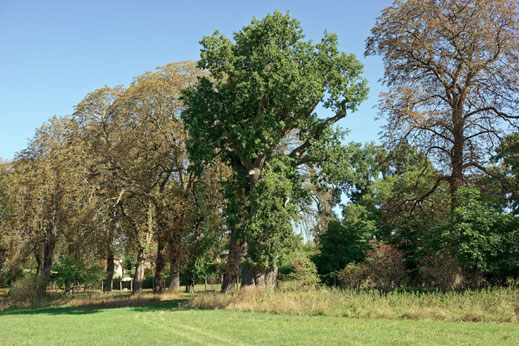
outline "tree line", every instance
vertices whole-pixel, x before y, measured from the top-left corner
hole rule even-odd
[[[348,132],[335,124],[367,99],[368,89],[361,62],[353,55],[339,51],[337,35],[326,32],[318,43],[306,40],[298,20],[277,11],[260,20],[254,19],[229,39],[217,31],[201,40],[201,60],[169,64],[135,78],[129,86],[104,87],[86,95],[70,116],[54,117],[38,129],[26,148],[11,161],[0,165],[0,271],[5,281],[22,268],[34,267],[37,292],[44,296],[58,257],[64,253],[85,266],[106,258],[108,282],[113,278],[115,255],[133,259],[133,294],[142,291],[147,257],[154,253],[153,292],[179,288],[181,272],[188,291],[193,289],[200,265],[223,258],[221,292],[233,292],[240,277],[242,286],[274,286],[284,265],[315,267],[322,281],[330,283],[338,278],[356,288],[368,280],[385,289],[404,283],[448,288],[506,282],[519,276],[519,136],[519,28],[516,2],[509,0],[398,0],[380,14],[366,43],[366,55],[381,55],[386,71],[382,81],[388,90],[380,95],[379,112],[385,120],[381,145],[344,142]],[[291,253],[302,252],[301,239],[293,229],[302,224],[312,232],[313,241],[302,261],[287,260]]]

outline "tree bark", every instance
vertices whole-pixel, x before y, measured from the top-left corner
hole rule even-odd
[[[238,281],[238,277],[240,268],[240,264],[246,244],[236,236],[236,232],[234,229],[231,234],[230,247],[225,270],[223,277],[222,285],[221,290],[222,293],[232,293],[234,290]]]
[[[169,289],[178,291],[180,288],[180,265],[178,257],[173,254],[170,254],[170,278]]]
[[[38,275],[42,274],[43,270],[43,259],[39,256],[40,255],[35,253],[35,257],[37,265],[37,273]]]
[[[115,267],[113,250],[111,245],[110,245],[108,250],[107,261],[107,269],[106,267],[107,273],[106,278],[107,282],[104,288],[104,291],[108,292],[112,292],[112,287],[114,271]]]
[[[243,264],[242,269],[242,287],[245,286],[268,287],[272,290],[275,288],[277,280],[277,274],[278,270],[277,267],[262,269],[252,270]]]
[[[157,250],[157,254],[155,270],[155,274],[153,292],[157,294],[163,293],[165,289],[164,274],[165,261],[164,250],[164,242],[159,236]]]
[[[51,227],[47,232],[46,238],[44,246],[43,265],[43,269],[40,275],[38,275],[37,290],[37,296],[45,296],[46,294],[47,286],[50,280],[51,269],[53,262],[54,251],[56,242],[56,231],[54,227]]]
[[[194,280],[190,277],[189,277],[186,284],[186,288],[185,292],[188,293],[194,293]]]
[[[455,109],[453,112],[453,136],[454,140],[452,150],[452,159],[451,168],[452,170],[450,180],[451,208],[454,208],[456,201],[456,191],[463,185],[464,167],[464,149],[465,143],[464,126],[465,126],[462,114],[462,109]]]
[[[142,292],[143,288],[144,274],[144,251],[142,248],[138,250],[136,267],[134,275],[134,280],[132,288],[132,294],[137,294],[141,292]]]

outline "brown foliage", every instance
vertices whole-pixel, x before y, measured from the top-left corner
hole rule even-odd
[[[377,21],[367,42],[366,55],[382,55],[385,67],[384,82],[390,89],[382,94],[379,105],[381,113],[389,120],[384,130],[388,145],[396,145],[403,137],[411,144],[419,146],[444,174],[440,179],[449,181],[452,193],[464,183],[464,175],[466,171],[475,169],[484,170],[488,154],[502,138],[504,130],[507,126],[517,129],[519,125],[519,20],[516,0],[396,0],[393,5],[385,9]]]

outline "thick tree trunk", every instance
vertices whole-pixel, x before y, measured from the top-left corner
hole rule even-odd
[[[242,267],[242,280],[241,285],[242,287],[246,286],[269,287],[270,289],[274,289],[276,285],[277,275],[277,267],[270,268],[256,269],[254,270],[244,265]],[[263,162],[258,162],[258,166],[250,170],[248,174],[249,191],[252,192],[260,179],[263,166]],[[257,213],[256,207],[253,202],[250,207],[250,213],[249,217],[251,218]],[[254,244],[250,244],[248,245],[254,246]]]
[[[103,291],[110,292],[112,291],[113,281],[114,269],[115,271],[114,255],[112,247],[110,246],[108,250],[107,261],[107,265],[106,272],[107,270],[106,277],[106,284]]]
[[[277,267],[265,269],[252,270],[244,265],[242,267],[242,287],[245,286],[268,287],[272,290],[275,288],[277,280],[277,274],[278,270]]]
[[[255,280],[255,273],[245,265],[241,265],[241,275],[242,273],[241,280],[241,286],[255,286],[256,281]]]
[[[141,292],[142,292],[143,288],[144,276],[144,251],[143,249],[139,249],[137,256],[137,261],[135,270],[132,290],[132,294],[137,294]]]
[[[456,197],[455,195],[458,189],[463,185],[464,169],[464,151],[465,141],[464,128],[465,124],[462,115],[462,109],[453,110],[453,137],[454,139],[451,156],[451,168],[452,170],[450,180],[451,208],[454,208],[456,201]]]
[[[180,288],[180,265],[178,257],[173,254],[170,254],[170,278],[169,289],[178,291]]]
[[[157,254],[155,270],[155,274],[153,292],[157,294],[163,293],[165,289],[164,274],[165,260],[166,262],[164,251],[164,241],[159,237],[157,250]]]
[[[238,281],[238,277],[240,268],[240,264],[246,244],[236,236],[235,231],[233,231],[231,235],[230,246],[227,262],[223,278],[221,290],[222,293],[232,293],[234,290]]]
[[[246,235],[242,234],[239,238],[236,233],[238,231],[234,229],[231,235],[230,247],[226,270],[223,279],[221,293],[229,293],[234,291],[240,269],[240,265],[241,259],[246,255],[248,243],[243,239],[246,239]],[[265,162],[265,157],[261,157],[256,159],[253,163],[246,164],[242,161],[240,165],[236,163],[233,165],[233,169],[238,172],[243,172],[246,176],[247,186],[243,192],[244,194],[252,192],[260,179],[262,170]],[[242,286],[252,285],[256,282],[252,278],[253,275],[247,270],[242,272]],[[250,208],[248,217],[251,219],[256,212],[256,207],[253,203]]]
[[[52,265],[53,261],[54,252],[56,241],[56,233],[54,228],[50,228],[47,232],[46,240],[44,246],[43,265],[43,269],[40,275],[38,275],[37,290],[37,296],[45,296],[46,294],[47,286],[50,280],[51,270]]]

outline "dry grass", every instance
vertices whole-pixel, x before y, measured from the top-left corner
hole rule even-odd
[[[248,311],[267,312],[283,314],[340,316],[358,318],[415,319],[454,321],[478,321],[485,322],[490,321],[515,323],[519,318],[519,290],[511,288],[492,288],[478,291],[417,293],[395,292],[384,295],[376,291],[345,291],[333,289],[324,289],[304,291],[284,291],[272,292],[259,289],[248,288],[231,295],[217,294],[199,295],[185,304],[189,307],[196,308],[222,309],[237,311]]]

